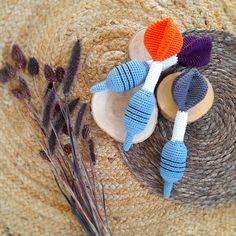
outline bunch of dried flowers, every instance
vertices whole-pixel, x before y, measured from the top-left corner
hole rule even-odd
[[[39,153],[42,159],[49,162],[58,185],[69,204],[73,213],[85,231],[89,235],[112,235],[107,218],[104,191],[102,185],[98,183],[96,176],[95,168],[96,158],[94,150],[94,143],[89,134],[89,129],[87,123],[87,119],[89,112],[89,105],[81,102],[79,98],[71,99],[70,94],[73,83],[79,66],[81,50],[81,45],[79,39],[73,47],[70,59],[66,70],[60,66],[55,69],[48,64],[44,64],[44,76],[48,84],[42,101],[43,105],[42,111],[39,111],[33,103],[31,97],[31,92],[25,79],[17,75],[19,70],[25,70],[27,66],[28,73],[33,77],[39,75],[39,64],[36,58],[32,57],[29,60],[27,65],[27,59],[18,45],[13,45],[11,55],[15,65],[6,64],[0,71],[0,82],[5,83],[16,77],[19,82],[19,86],[11,91],[16,98],[22,100],[29,109],[44,134],[45,141],[45,145]],[[81,151],[85,144],[87,153]]]

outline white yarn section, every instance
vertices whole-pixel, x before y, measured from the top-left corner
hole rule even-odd
[[[144,84],[142,88],[153,93],[156,85],[159,79],[160,75],[162,71],[162,62],[154,61],[151,65],[146,79]]]
[[[176,115],[173,131],[172,137],[171,140],[174,141],[183,141],[186,129],[188,117],[188,112],[184,112],[178,111]]]
[[[172,66],[173,65],[177,64],[178,61],[177,54],[161,62],[163,63],[162,71]],[[145,61],[147,62],[150,67],[153,62],[153,60],[147,60],[149,61]]]
[[[162,62],[163,64],[163,69],[161,70],[164,70],[176,64],[177,64],[178,60],[177,55],[175,55],[167,59]]]

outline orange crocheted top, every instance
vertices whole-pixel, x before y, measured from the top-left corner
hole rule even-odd
[[[168,18],[161,20],[154,23],[149,26],[145,32],[144,39],[144,45],[154,61],[163,61],[175,55],[181,50],[183,43],[183,38],[177,26],[176,26],[171,18]]]

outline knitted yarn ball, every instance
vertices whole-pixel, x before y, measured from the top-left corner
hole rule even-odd
[[[149,66],[147,62],[143,61],[132,60],[128,62],[120,65],[112,69],[109,73],[106,80],[100,83],[95,85],[90,88],[90,92],[93,93],[100,92],[108,89],[113,91],[114,92],[122,92],[127,91],[137,86],[138,86],[144,82],[146,77],[149,70]]]
[[[181,50],[177,55],[179,63],[185,66],[198,67],[204,66],[208,64],[210,62],[212,46],[212,40],[210,37],[206,36],[201,37],[197,36],[190,35],[184,37],[183,46]]]
[[[206,95],[208,89],[208,85],[206,81],[196,68],[194,68],[190,70],[179,75],[173,83],[172,90],[173,97],[178,106],[181,112],[182,111],[186,111],[193,107],[198,103],[203,100],[203,99]]]
[[[144,45],[154,61],[162,61],[175,55],[181,50],[183,43],[183,38],[177,26],[176,26],[171,18],[166,18],[150,25],[148,27],[144,35]]]

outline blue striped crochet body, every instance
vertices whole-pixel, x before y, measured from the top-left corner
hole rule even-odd
[[[93,93],[99,92],[107,90],[110,90],[114,92],[124,92],[136,87],[142,84],[145,80],[149,70],[149,66],[147,62],[143,61],[132,60],[128,62],[120,65],[112,69],[109,73],[106,80],[102,82],[91,87],[90,92]]]
[[[168,141],[170,142],[166,143],[162,151],[161,156],[160,170],[160,174],[164,180],[164,198],[169,198],[173,185],[176,181],[178,181],[183,177],[186,165],[187,153],[187,149],[183,141]]]
[[[127,110],[124,116],[124,123],[126,131],[126,138],[123,147],[124,151],[128,151],[132,145],[133,140],[134,136],[140,133],[145,129],[148,122],[150,118],[154,108],[156,102],[153,93],[150,92],[143,89],[141,89],[133,95],[128,105]]]

